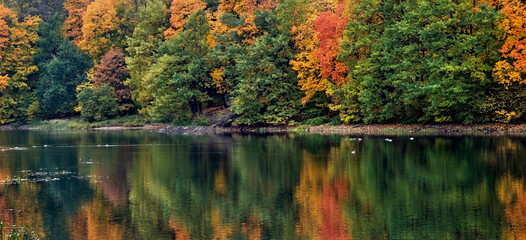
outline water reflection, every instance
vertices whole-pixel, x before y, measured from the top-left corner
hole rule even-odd
[[[0,148],[21,150],[0,152],[0,214],[4,222],[30,226],[41,235],[47,235],[52,239],[308,239],[526,239],[526,162],[522,159],[526,152],[526,138],[467,137],[463,138],[430,137],[410,139],[402,137],[387,141],[383,138],[365,137],[360,141],[348,137],[283,135],[277,136],[176,136],[150,132],[0,132]]]

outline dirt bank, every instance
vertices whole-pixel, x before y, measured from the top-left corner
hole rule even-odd
[[[526,136],[526,124],[493,124],[471,125],[454,124],[444,125],[426,125],[414,124],[410,125],[392,124],[377,124],[373,125],[348,125],[330,126],[326,125],[318,126],[300,126],[296,127],[286,126],[262,127],[230,127],[226,128],[218,127],[207,127],[197,126],[179,127],[167,126],[158,130],[164,132],[178,134],[210,134],[233,133],[292,133],[329,134],[360,135],[454,135],[460,136],[467,135],[492,135],[515,136]]]
[[[146,130],[177,134],[190,134],[194,135],[213,134],[230,134],[234,133],[243,134],[289,133],[312,134],[330,134],[353,135],[387,135],[391,136],[396,135],[424,135],[471,136],[485,135],[492,136],[526,136],[526,124],[490,124],[468,125],[457,124],[439,125],[431,125],[413,124],[409,125],[395,124],[386,124],[364,125],[365,124],[331,126],[327,125],[315,126],[281,126],[259,127],[238,126],[234,127],[194,126],[170,126],[166,124],[147,124],[140,126],[130,126],[115,124],[117,125],[106,125],[98,127],[88,127],[83,129],[101,131],[136,130]],[[0,126],[0,131],[5,130],[69,130],[65,127],[61,128],[50,128],[46,126]]]

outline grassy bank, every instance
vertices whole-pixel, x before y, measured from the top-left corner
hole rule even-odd
[[[27,125],[15,126],[4,126],[4,129],[24,129],[47,130],[61,130],[74,129],[78,130],[85,129],[92,129],[113,127],[128,128],[142,128],[150,123],[144,120],[145,119],[138,115],[132,115],[130,116],[124,116],[102,121],[94,122],[88,122],[79,117],[38,121],[33,122]]]

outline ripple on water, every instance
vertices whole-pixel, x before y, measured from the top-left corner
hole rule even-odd
[[[41,170],[37,171],[29,170],[22,170],[17,173],[19,174],[3,180],[0,180],[0,184],[11,185],[15,185],[23,183],[41,183],[57,181],[70,180],[82,180],[95,179],[96,181],[100,181],[99,177],[100,178],[104,178],[102,176],[90,175],[84,176],[80,175],[76,172],[69,171],[63,170],[62,171],[56,170],[49,171]]]

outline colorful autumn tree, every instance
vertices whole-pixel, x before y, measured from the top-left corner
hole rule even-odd
[[[92,80],[93,85],[98,89],[104,85],[109,85],[117,98],[117,102],[119,105],[119,113],[124,114],[129,113],[134,110],[134,105],[131,96],[131,89],[124,85],[124,81],[130,77],[130,74],[126,66],[124,54],[120,50],[112,49],[103,56],[94,74],[94,78]]]
[[[19,22],[16,13],[0,4],[0,89],[0,124],[17,120],[23,120],[25,117],[25,111],[31,99],[31,94],[29,91],[28,76],[36,72],[38,68],[33,63],[33,56],[36,52],[35,45],[38,39],[37,30],[41,18],[35,17],[27,17],[24,22]]]
[[[526,80],[522,77],[526,72],[526,6],[521,0],[502,0],[498,1],[494,1],[494,6],[496,6],[505,17],[499,22],[499,27],[504,30],[504,43],[499,50],[506,59],[498,62],[495,66],[494,75],[497,81],[502,84],[509,85],[514,82],[526,83]]]
[[[171,27],[164,31],[165,38],[168,39],[176,35],[183,30],[187,19],[190,15],[198,10],[204,10],[206,6],[205,2],[201,0],[173,0],[170,8],[171,14],[170,21]]]
[[[487,100],[484,106],[489,110],[487,114],[491,121],[508,122],[513,121],[522,120],[526,117],[523,104],[526,94],[526,86],[522,85],[526,82],[526,50],[526,21],[524,20],[526,16],[526,7],[523,1],[513,0],[493,0],[489,1],[480,1],[491,5],[504,16],[496,22],[500,29],[499,33],[503,43],[499,50],[502,57],[495,65],[493,69],[493,77],[498,86],[488,92]]]
[[[92,0],[64,0],[64,9],[68,12],[68,16],[65,21],[64,28],[64,35],[70,39],[73,43],[77,44],[81,41],[82,37],[82,29],[83,23],[82,19],[86,12],[87,8],[91,1]]]
[[[298,74],[298,84],[305,93],[305,97],[301,100],[304,105],[319,92],[324,93],[327,88],[327,80],[323,78],[319,66],[320,63],[314,54],[318,48],[320,43],[317,37],[317,33],[314,27],[314,22],[321,11],[325,11],[336,8],[336,2],[332,0],[311,1],[307,0],[286,0],[279,4],[278,10],[280,17],[286,26],[290,31],[292,40],[295,46],[295,57],[290,63]]]
[[[314,56],[318,59],[320,68],[322,73],[322,77],[337,85],[341,85],[347,81],[347,69],[344,63],[337,60],[338,53],[340,52],[339,42],[343,35],[344,30],[348,20],[343,14],[344,9],[346,5],[344,0],[337,5],[335,10],[329,10],[320,14],[314,22],[314,26],[317,32],[317,37],[320,41],[319,48],[314,52]]]
[[[82,38],[79,44],[80,48],[88,52],[95,61],[98,62],[103,54],[114,46],[111,36],[116,34],[116,26],[118,22],[116,9],[115,6],[115,0],[96,0],[89,5],[82,19]]]

